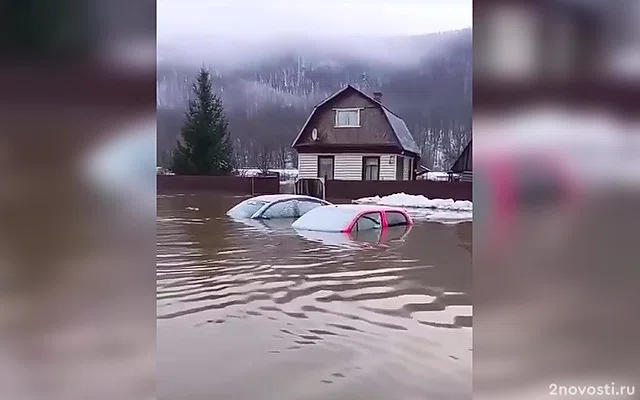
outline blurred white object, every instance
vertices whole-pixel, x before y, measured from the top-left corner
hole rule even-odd
[[[502,115],[500,119],[482,118],[474,118],[475,132],[492,132],[488,135],[484,135],[475,149],[478,160],[502,154],[543,154],[557,158],[566,168],[570,168],[581,184],[591,187],[620,186],[637,187],[640,183],[640,138],[637,134],[638,126],[625,121],[619,121],[605,112],[596,112],[589,110],[563,109],[549,105],[530,109],[530,111],[512,115]]]
[[[107,64],[117,68],[121,68],[128,71],[151,71],[155,70],[156,62],[156,49],[155,38],[140,37],[124,41],[123,40],[115,41],[106,46],[101,54],[101,60]]]
[[[129,127],[124,131],[114,136],[99,146],[85,161],[85,169],[90,179],[106,197],[123,203],[134,211],[138,212],[155,214],[156,208],[156,119],[150,119]]]
[[[614,78],[620,78],[637,80],[640,79],[640,45],[637,45],[635,48],[621,49],[611,56],[609,64],[610,72]]]

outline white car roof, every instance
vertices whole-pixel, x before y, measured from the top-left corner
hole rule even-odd
[[[304,195],[286,194],[274,194],[270,195],[262,195],[256,196],[243,201],[250,200],[260,201],[267,202],[273,202],[283,200],[295,199],[304,200],[308,200],[321,201],[323,200],[313,197]]]
[[[334,204],[336,205],[326,206],[324,207],[332,207],[340,209],[348,210],[352,210],[355,212],[372,211],[370,212],[381,211],[395,211],[402,210],[402,207],[397,207],[380,205],[370,204]]]
[[[348,226],[358,214],[365,212],[398,211],[404,211],[397,207],[373,205],[349,204],[342,204],[338,205],[327,205],[315,208],[302,216],[291,225],[297,229],[336,232],[347,228]]]

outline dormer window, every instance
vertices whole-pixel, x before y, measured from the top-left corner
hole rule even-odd
[[[335,127],[360,127],[360,108],[346,108],[344,109],[335,109]]]

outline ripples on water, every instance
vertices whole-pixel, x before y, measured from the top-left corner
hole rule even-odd
[[[158,392],[161,399],[386,399],[471,398],[471,302],[467,292],[471,283],[470,225],[417,224],[411,231],[395,231],[382,238],[370,235],[352,240],[341,234],[298,233],[290,227],[291,221],[272,221],[267,225],[256,221],[236,222],[224,216],[224,212],[240,199],[197,196],[158,197],[157,280],[158,346]]]

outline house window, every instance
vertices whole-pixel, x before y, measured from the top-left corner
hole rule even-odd
[[[404,179],[404,157],[397,155],[396,156],[396,180],[400,181]]]
[[[379,180],[380,161],[380,157],[363,157],[363,169],[362,180],[367,180],[371,181]]]
[[[360,109],[336,109],[335,127],[360,127]]]
[[[318,177],[327,180],[334,180],[334,156],[318,156]]]

